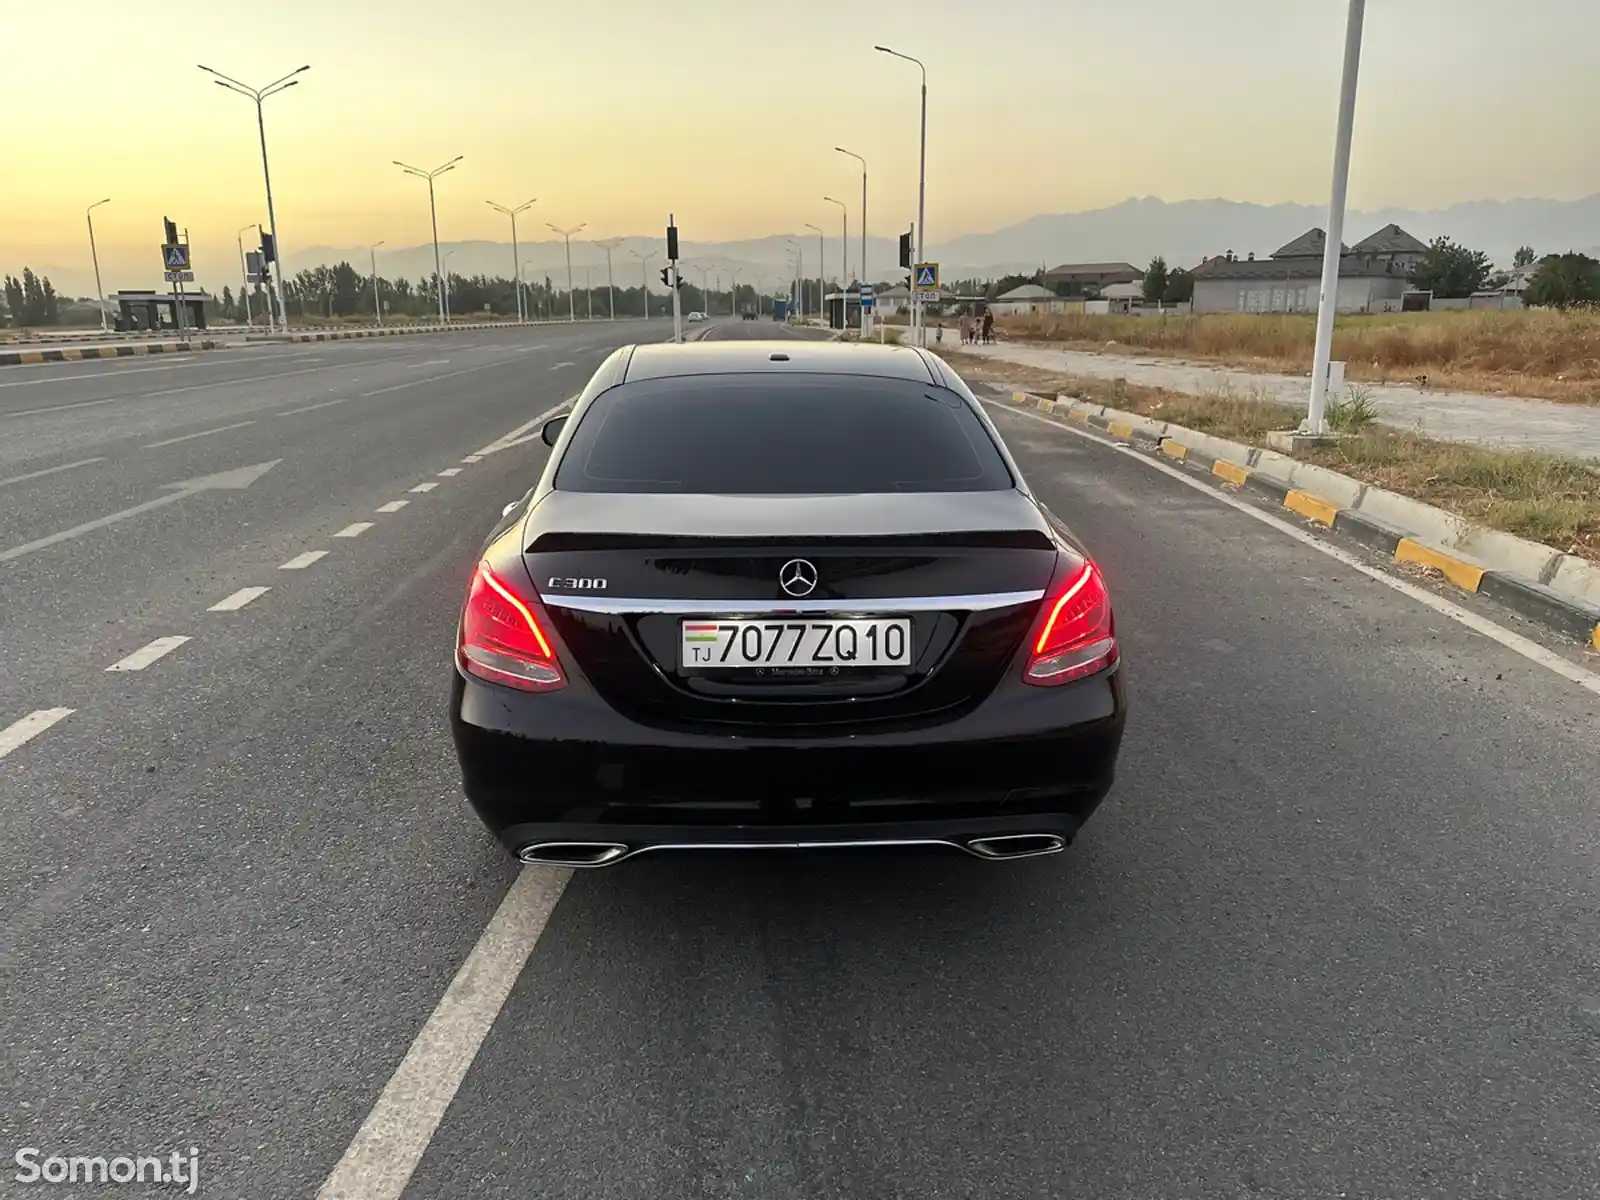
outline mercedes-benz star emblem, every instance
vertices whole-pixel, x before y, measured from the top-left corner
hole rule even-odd
[[[779,573],[779,583],[785,593],[792,597],[798,598],[808,596],[818,584],[818,572],[811,562],[801,559],[794,559],[784,564]]]

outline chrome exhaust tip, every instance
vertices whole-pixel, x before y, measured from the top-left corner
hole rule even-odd
[[[967,841],[964,847],[968,852],[978,857],[990,860],[1013,859],[1046,855],[1060,852],[1066,848],[1066,839],[1054,834],[1016,834],[977,838]]]
[[[541,842],[522,847],[517,853],[517,857],[523,864],[577,868],[592,868],[613,864],[628,855],[629,849],[625,844],[594,842]]]

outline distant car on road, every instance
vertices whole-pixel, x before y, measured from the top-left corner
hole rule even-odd
[[[691,323],[703,322],[707,320],[707,315],[703,312],[697,311],[693,311],[687,314],[686,320]]]
[[[742,311],[742,319],[748,321],[753,321],[757,319],[755,308],[747,306]]]
[[[947,846],[993,861],[1062,851],[1111,788],[1126,715],[1120,652],[1106,581],[1087,550],[1036,500],[979,402],[945,362],[920,348],[753,341],[623,347],[605,360],[567,415],[552,418],[541,435],[553,449],[539,482],[506,510],[485,543],[460,615],[449,719],[467,796],[483,823],[524,863],[594,868],[665,849]]]

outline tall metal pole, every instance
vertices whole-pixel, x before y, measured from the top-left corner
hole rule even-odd
[[[604,250],[606,257],[609,302],[608,303],[608,320],[616,320],[612,250],[621,244],[625,239],[618,238],[610,241],[596,241],[595,244]]]
[[[860,282],[865,285],[869,283],[869,273],[867,255],[867,214],[868,180],[866,160],[861,156],[841,147],[834,147],[837,151],[859,161],[862,166],[862,212]],[[863,307],[861,311],[861,328],[863,332],[867,331],[869,318],[867,310]]]
[[[249,281],[247,264],[242,244],[242,233],[258,226],[248,225],[238,230],[236,236],[240,258],[242,289],[242,297],[245,311],[247,328],[253,326],[249,296]]]
[[[514,275],[517,309],[517,319],[520,324],[525,320],[521,283],[519,250],[516,223],[516,216],[538,201],[531,199],[515,208],[508,208],[491,201],[485,201],[489,206],[510,218],[513,246]]]
[[[1342,238],[1364,15],[1365,0],[1349,0],[1340,100],[1339,104],[1332,181],[1316,330],[1312,378],[1305,431],[1314,434],[1326,433],[1325,415],[1333,329],[1336,309]]]
[[[376,321],[381,326],[383,322],[383,313],[375,262],[375,249],[386,243],[382,240],[369,246],[369,261],[374,301]]]
[[[737,298],[738,280],[740,270],[735,269],[731,273],[731,288],[730,292],[731,298],[731,304],[730,315],[737,316],[738,312]]]
[[[927,90],[925,65],[918,59],[881,45],[873,47],[878,51],[911,62],[919,67],[921,74],[921,121],[919,171],[918,208],[916,227],[916,262],[923,262],[924,247],[927,109]],[[913,274],[912,299],[913,322],[917,331],[916,341],[921,345],[926,345],[924,307]]]
[[[648,320],[649,314],[648,263],[655,255],[654,251],[649,254],[641,254],[637,251],[630,251],[641,263],[641,277],[643,308],[643,319]]]
[[[273,244],[274,258],[272,277],[279,313],[285,329],[287,326],[287,311],[284,303],[282,262],[283,254],[276,225],[264,125],[263,100],[299,83],[298,76],[311,68],[305,65],[259,90],[203,65],[198,65],[200,69],[213,76],[216,84],[254,100],[257,110],[259,135],[269,221],[268,225]]]
[[[841,211],[841,228],[842,286],[847,287],[850,280],[850,270],[848,260],[848,219],[847,206],[841,201],[829,196],[824,196],[823,199],[838,206]]]
[[[436,281],[439,317],[441,325],[448,325],[448,312],[445,299],[446,284],[438,237],[434,180],[439,176],[453,169],[465,156],[459,156],[431,171],[426,171],[396,160],[391,160],[406,173],[425,180],[428,185],[432,231],[436,268]]]
[[[804,227],[816,231],[819,236],[819,310],[820,312],[825,304],[825,237],[820,227],[807,222]]]
[[[95,208],[110,202],[109,197],[92,204],[86,209],[86,217],[91,248],[91,253],[95,276],[100,313],[102,332],[107,332],[107,317],[104,304],[104,297],[98,261],[97,250],[92,219],[92,213]]]
[[[569,322],[575,322],[575,297],[570,246],[570,237],[587,226],[585,222],[569,230],[563,230],[547,222],[547,227],[565,238],[566,248],[566,261],[568,280],[569,304]]]

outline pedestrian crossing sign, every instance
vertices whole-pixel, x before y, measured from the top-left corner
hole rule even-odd
[[[189,246],[183,244],[169,243],[162,246],[164,267],[169,271],[179,271],[191,269]]]
[[[939,287],[939,264],[935,262],[915,264],[915,286],[918,291],[927,290],[936,291]]]

